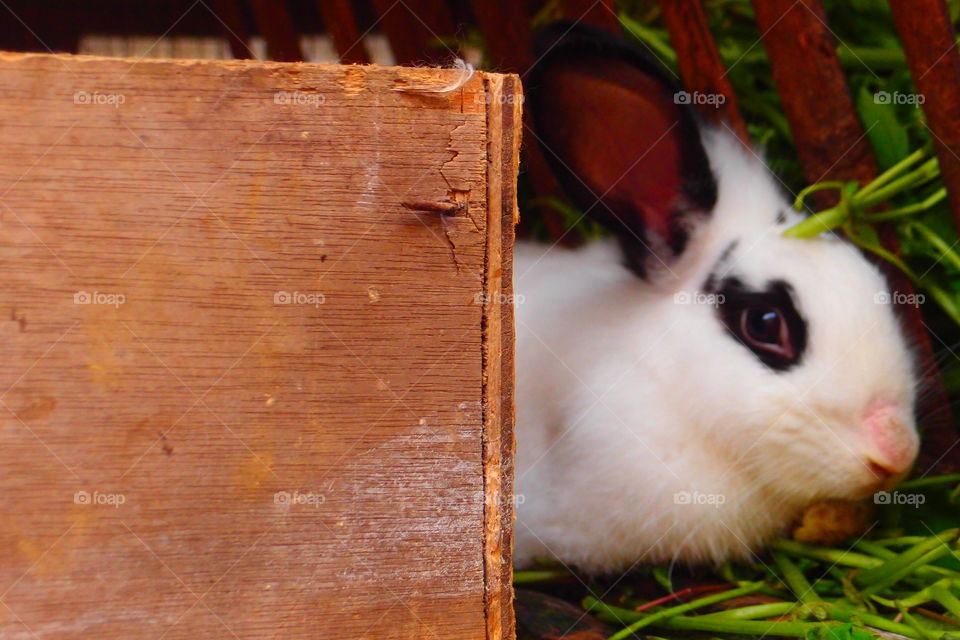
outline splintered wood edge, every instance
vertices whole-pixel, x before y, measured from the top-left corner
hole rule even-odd
[[[208,68],[220,72],[230,72],[254,69],[290,76],[290,81],[296,84],[298,74],[303,71],[324,71],[333,72],[342,79],[342,88],[348,91],[352,88],[362,91],[363,85],[362,79],[368,74],[374,73],[393,72],[395,80],[399,82],[397,89],[415,89],[419,82],[434,82],[453,83],[463,75],[462,69],[431,66],[418,67],[402,66],[383,66],[372,64],[349,64],[265,61],[249,59],[150,58],[38,52],[19,52],[0,50],[0,62],[18,62],[35,58],[59,60],[63,63],[114,62],[122,61],[134,66],[174,66],[189,70]],[[495,75],[479,72],[478,77],[485,78]]]
[[[518,219],[516,190],[521,134],[521,113],[522,93],[518,75],[483,74],[487,111],[488,142],[487,159],[487,194],[488,210],[484,313],[484,418],[483,441],[484,497],[484,562],[487,640],[513,640],[514,634],[512,575],[513,479],[515,445],[514,432],[514,344],[512,262],[514,227]]]

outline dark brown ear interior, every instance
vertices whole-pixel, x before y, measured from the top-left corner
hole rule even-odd
[[[716,201],[716,185],[702,143],[696,121],[689,107],[676,97],[678,89],[645,56],[623,41],[579,27],[567,30],[549,49],[531,75],[528,101],[539,141],[563,187],[577,207],[592,218],[601,222],[637,251],[664,250],[677,255],[684,249],[690,214],[708,214]]]

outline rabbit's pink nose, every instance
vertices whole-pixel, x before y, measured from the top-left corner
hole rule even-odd
[[[864,424],[866,428],[868,439],[866,454],[873,470],[880,471],[892,476],[905,473],[910,469],[917,454],[919,444],[917,435],[909,420],[905,419],[897,404],[891,403],[881,403],[870,406],[864,417]]]

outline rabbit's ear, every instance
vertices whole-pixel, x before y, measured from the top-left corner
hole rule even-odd
[[[664,71],[637,48],[599,29],[559,22],[546,28],[539,39],[540,59],[531,72],[527,92],[538,140],[565,190],[579,209],[614,232],[624,244],[628,265],[642,275],[651,251],[664,261],[683,252],[693,216],[708,214],[715,204],[717,187],[687,95],[678,91]]]

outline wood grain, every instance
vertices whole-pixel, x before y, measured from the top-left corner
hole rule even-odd
[[[515,76],[495,76],[486,80],[486,94],[489,98],[488,126],[491,131],[501,131],[502,135],[491,139],[488,151],[487,193],[489,202],[487,280],[491,283],[484,320],[487,376],[484,449],[485,489],[485,568],[487,579],[487,617],[488,639],[512,640],[514,627],[512,577],[512,536],[514,512],[513,476],[514,441],[514,343],[512,253],[515,227],[519,218],[516,194],[517,173],[522,126],[521,94],[519,78]],[[499,226],[500,233],[489,232]]]
[[[0,53],[0,257],[7,283],[0,293],[0,502],[0,638],[485,638],[509,636],[509,570],[495,560],[509,557],[510,503],[486,511],[485,485],[510,486],[512,397],[512,367],[499,361],[505,344],[506,306],[483,305],[495,291],[509,291],[509,257],[517,135],[508,109],[488,119],[486,84],[519,92],[516,79],[480,73],[454,94],[426,94],[417,89],[448,85],[456,71],[247,62],[149,61]],[[459,200],[467,205],[459,215],[416,214],[399,205],[406,198]],[[492,169],[501,197],[487,208]],[[488,628],[488,620],[500,620],[499,636]],[[487,536],[495,514],[502,528]]]

